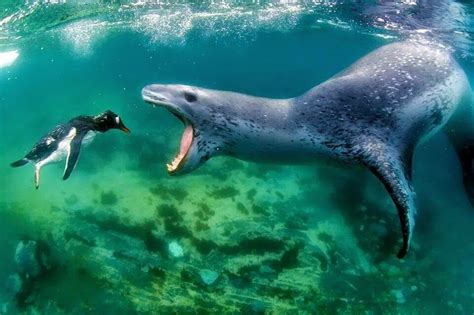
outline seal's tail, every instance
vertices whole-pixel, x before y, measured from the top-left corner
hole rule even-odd
[[[22,158],[24,159],[21,159],[10,164],[11,167],[19,167],[24,165],[28,163],[29,162],[26,158]]]
[[[467,195],[472,206],[474,207],[474,140],[468,142],[459,150],[458,154],[461,161],[462,173],[463,180]]]
[[[461,102],[458,107],[459,107],[445,126],[445,130],[457,154],[460,164],[462,172],[462,178],[466,194],[473,208],[474,206],[474,93],[466,93],[466,99]]]
[[[462,146],[457,150],[461,165],[462,168],[463,182],[467,195],[470,201],[472,206],[474,207],[474,138],[473,140],[468,141]]]

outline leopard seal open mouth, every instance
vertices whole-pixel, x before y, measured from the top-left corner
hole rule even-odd
[[[312,162],[321,157],[354,164],[361,164],[370,169],[384,185],[394,201],[400,218],[403,244],[398,254],[399,259],[407,254],[414,226],[415,204],[411,177],[413,152],[418,143],[444,127],[457,151],[463,171],[464,184],[470,200],[474,201],[474,126],[471,89],[464,72],[447,50],[433,44],[405,41],[384,46],[365,56],[344,71],[299,96],[288,99],[272,99],[182,85],[168,85],[154,84],[143,87],[142,98],[151,105],[164,107],[181,119],[185,126],[178,155],[167,167],[171,174],[184,174],[193,171],[211,157],[223,154],[250,161],[265,161],[285,163],[297,163]]]

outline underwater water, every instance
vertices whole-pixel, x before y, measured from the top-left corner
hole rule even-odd
[[[25,4],[3,0],[0,8],[0,314],[165,314],[169,313],[322,314],[473,314],[474,308],[474,211],[463,192],[460,168],[453,150],[441,133],[417,148],[414,161],[414,188],[417,194],[417,222],[410,252],[403,261],[395,257],[400,244],[399,219],[393,204],[382,184],[365,169],[316,162],[312,165],[294,166],[250,163],[227,157],[213,158],[195,172],[178,178],[167,175],[166,166],[178,149],[183,124],[167,111],[144,104],[140,90],[149,83],[180,83],[274,98],[294,97],[323,82],[377,47],[408,37],[423,37],[445,43],[474,83],[473,6],[469,1],[389,1],[385,2],[318,1],[311,3],[254,2],[248,5],[232,2],[203,3],[171,2],[82,2],[75,3],[30,1]],[[43,167],[40,190],[35,190],[32,165],[12,169],[8,164],[22,157],[38,139],[57,125],[79,115],[94,115],[109,109],[119,114],[132,133],[128,135],[116,130],[99,135],[82,152],[76,169],[67,181],[62,180],[64,162]]]

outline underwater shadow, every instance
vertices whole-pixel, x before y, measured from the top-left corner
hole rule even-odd
[[[331,202],[342,216],[346,224],[351,230],[358,245],[372,262],[377,263],[392,259],[401,243],[400,225],[397,213],[394,205],[383,187],[372,174],[364,169],[359,169],[349,170],[336,167],[325,167],[318,170],[318,177],[332,188],[331,192],[329,196]]]

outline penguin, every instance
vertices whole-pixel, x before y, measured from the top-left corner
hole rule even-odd
[[[35,173],[34,178],[36,190],[39,188],[41,168],[48,164],[61,161],[66,159],[66,163],[63,175],[63,180],[67,180],[76,166],[82,144],[89,144],[97,132],[104,133],[111,129],[119,129],[127,133],[131,132],[124,124],[119,116],[110,110],[108,110],[96,116],[78,116],[63,124],[57,126],[47,134],[43,136],[23,158],[10,164],[11,167],[19,167],[32,162],[35,166]]]

